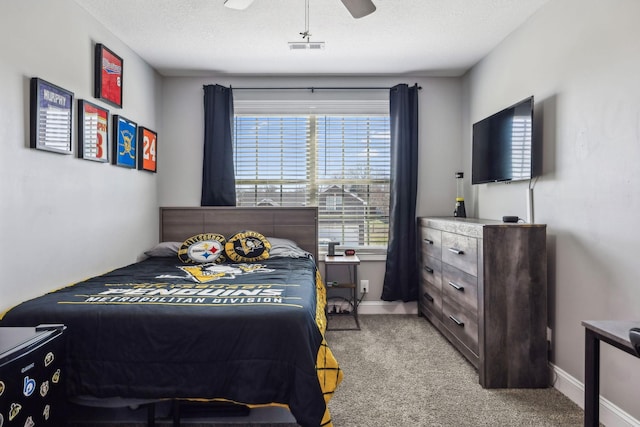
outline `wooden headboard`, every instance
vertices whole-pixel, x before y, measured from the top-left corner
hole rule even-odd
[[[303,249],[309,252],[318,260],[318,234],[317,207],[293,207],[289,208],[279,207],[160,207],[160,241],[183,241],[194,235],[204,233],[217,233],[229,238],[238,231],[247,230],[257,231],[267,237],[276,237],[289,239],[294,241]]]

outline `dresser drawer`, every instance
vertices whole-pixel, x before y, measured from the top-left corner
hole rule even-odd
[[[471,313],[477,313],[478,306],[477,277],[466,273],[459,269],[447,264],[442,264],[442,293],[457,303],[463,308]]]
[[[431,320],[436,320],[440,323],[442,316],[442,300],[441,291],[429,283],[427,282],[422,282],[420,288],[420,308],[422,313]]]
[[[420,282],[417,308],[478,371],[480,386],[487,388],[535,388],[548,386],[547,299],[547,257],[546,224],[505,224],[500,221],[485,219],[445,217],[419,217],[418,224]]]
[[[421,280],[431,283],[434,286],[439,290],[443,289],[442,288],[442,262],[438,259],[432,257],[426,256],[425,257],[423,253],[423,258],[420,266],[421,268]]]
[[[442,321],[446,328],[467,347],[476,355],[478,355],[478,327],[477,314],[468,312],[445,295],[442,297]]]
[[[478,268],[478,239],[472,237],[446,232],[442,232],[442,238],[441,242],[442,248],[442,262],[452,265],[473,276],[477,276]]]
[[[427,227],[422,226],[420,229],[420,237],[422,254],[428,256],[436,258],[441,260],[442,236],[442,232],[438,230]]]

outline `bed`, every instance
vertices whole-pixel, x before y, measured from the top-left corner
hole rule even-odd
[[[317,254],[317,208],[255,208],[204,207],[200,208],[160,208],[160,244],[148,252],[149,258],[47,294],[14,307],[3,316],[0,326],[32,326],[45,323],[61,323],[67,326],[67,393],[69,397],[90,397],[100,399],[156,399],[219,400],[250,405],[286,405],[301,426],[332,425],[327,404],[342,377],[342,372],[324,339],[326,294],[315,261]],[[176,250],[184,257],[185,250],[176,246],[194,236],[213,232],[228,238],[247,229],[275,243],[268,258],[205,263],[184,262],[176,256]]]

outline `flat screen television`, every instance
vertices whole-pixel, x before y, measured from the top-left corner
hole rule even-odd
[[[527,180],[539,175],[541,170],[541,147],[534,137],[533,132],[533,119],[534,97],[531,96],[472,125],[472,184],[477,184],[493,182],[505,182],[523,180]]]

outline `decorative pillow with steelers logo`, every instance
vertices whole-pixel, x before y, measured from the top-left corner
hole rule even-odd
[[[223,235],[212,233],[206,233],[193,236],[184,241],[178,250],[178,258],[184,263],[222,263],[226,261],[224,254],[225,250],[225,244],[226,240]]]
[[[225,253],[228,258],[236,262],[251,262],[268,259],[271,245],[266,236],[254,231],[246,230],[237,233],[228,239],[225,245]]]

